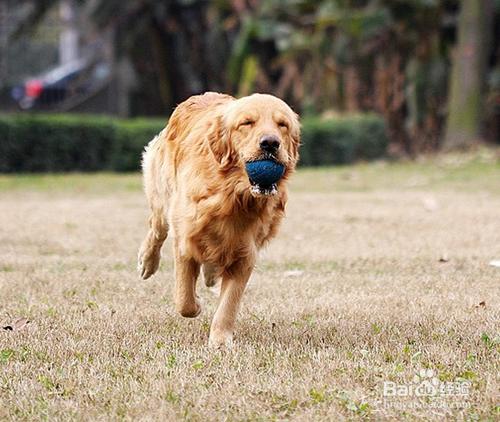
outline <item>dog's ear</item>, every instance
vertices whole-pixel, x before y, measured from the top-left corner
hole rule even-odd
[[[211,124],[206,138],[209,148],[215,159],[221,167],[221,170],[227,169],[233,165],[236,154],[230,140],[230,130],[226,127],[222,116],[217,116]]]
[[[299,155],[299,148],[301,144],[301,127],[298,115],[294,112],[290,131],[291,143],[291,156],[295,163],[298,161]]]

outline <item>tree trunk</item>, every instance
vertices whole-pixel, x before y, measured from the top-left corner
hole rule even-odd
[[[80,58],[79,51],[79,39],[80,37],[77,20],[77,12],[74,0],[65,0],[60,3],[60,14],[62,25],[59,42],[59,58],[60,64],[65,64]]]
[[[491,11],[491,0],[462,0],[458,26],[458,41],[454,53],[450,85],[447,126],[445,139],[443,145],[445,149],[457,149],[466,147],[479,138],[481,133],[482,113],[483,102],[482,97],[485,79],[485,75],[489,46],[490,27],[491,21],[488,16]]]
[[[7,85],[8,69],[8,61],[7,57],[8,51],[8,23],[9,13],[8,6],[7,2],[0,2],[0,89]]]
[[[345,71],[344,80],[345,88],[344,86],[345,104],[346,111],[352,113],[360,111],[359,100],[360,82],[359,78],[358,73],[354,65],[348,65]]]

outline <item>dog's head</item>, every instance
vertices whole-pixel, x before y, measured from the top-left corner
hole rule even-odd
[[[261,160],[272,160],[283,165],[285,169],[284,176],[271,191],[263,191],[257,186],[252,186],[247,176],[246,182],[254,195],[275,193],[279,186],[295,168],[298,158],[298,151],[300,143],[300,126],[298,115],[283,101],[271,95],[265,94],[255,94],[224,104],[215,129],[209,135],[210,147],[216,159],[225,170],[238,169],[243,170],[246,163]]]

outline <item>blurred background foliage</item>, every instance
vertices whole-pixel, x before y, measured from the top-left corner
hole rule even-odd
[[[194,94],[209,90],[244,95],[254,92],[270,92],[286,100],[299,112],[318,124],[318,138],[326,126],[322,120],[340,121],[342,115],[374,112],[382,117],[390,153],[396,155],[412,155],[441,148],[463,147],[480,138],[498,142],[500,113],[500,0],[150,0],[65,0],[78,10],[81,41],[102,37],[109,40],[114,79],[113,95],[128,106],[111,111],[126,116],[151,115],[169,115],[175,105]],[[56,0],[5,0],[18,15],[8,35],[10,45],[21,49],[27,38],[35,36],[60,1]],[[314,154],[310,151],[303,158],[314,163]]]
[[[131,118],[127,119],[113,118],[92,115],[68,114],[45,114],[22,114],[0,115],[0,173],[91,171],[103,170],[118,171],[137,171],[140,167],[140,160],[145,144],[164,128],[166,120],[158,118]],[[384,156],[388,142],[383,119],[374,114],[366,113],[325,119],[315,116],[307,116],[302,119],[302,141],[300,165],[314,166],[351,163],[360,160],[370,160]]]

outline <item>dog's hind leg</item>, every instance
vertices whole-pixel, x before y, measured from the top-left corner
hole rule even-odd
[[[168,196],[168,192],[166,188],[162,186],[162,178],[160,174],[159,150],[162,134],[160,134],[148,145],[143,156],[144,187],[146,195],[151,211],[149,222],[150,228],[140,248],[138,258],[138,270],[142,279],[147,279],[157,271],[161,256],[161,248],[168,234],[168,225],[166,216]]]
[[[162,212],[158,213],[153,212],[149,219],[150,224],[150,228],[143,242],[139,251],[138,264],[138,269],[140,274],[143,279],[147,279],[156,272],[159,266],[161,255],[161,248],[168,234],[168,225]]]
[[[206,263],[204,264],[203,265],[203,278],[206,286],[209,287],[213,287],[216,283],[219,276],[218,268],[211,264],[207,263]]]

